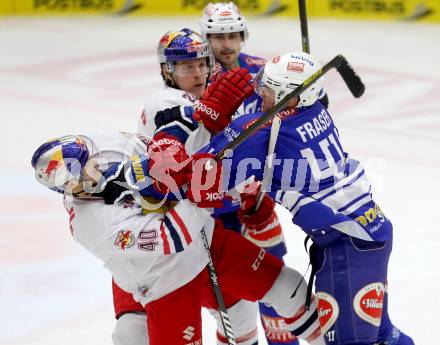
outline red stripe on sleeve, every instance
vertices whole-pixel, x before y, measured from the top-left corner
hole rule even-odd
[[[166,255],[170,254],[170,247],[164,227],[163,222],[162,220],[161,224],[160,229],[162,241],[163,241],[164,253]]]
[[[179,215],[178,214],[174,209],[170,209],[169,212],[172,216],[180,228],[188,245],[192,242],[192,239],[186,227],[186,226]]]

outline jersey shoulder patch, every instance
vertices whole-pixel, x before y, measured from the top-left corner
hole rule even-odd
[[[245,54],[242,54],[242,57],[244,61],[248,66],[252,66],[261,67],[265,65],[267,61],[267,60],[261,57],[258,57]]]

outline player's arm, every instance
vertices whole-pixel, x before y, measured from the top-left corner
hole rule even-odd
[[[181,199],[180,195],[182,194],[180,188],[187,182],[189,165],[191,160],[187,154],[184,145],[174,137],[163,132],[158,134],[149,142],[146,155],[140,155],[132,156],[129,160],[115,163],[103,174],[105,179],[102,190],[98,195],[104,198],[106,204],[111,204],[119,202],[127,195],[156,197],[160,199],[169,198],[172,200]]]
[[[163,132],[173,136],[177,138],[181,143],[185,143],[188,138],[188,136],[198,128],[198,122],[193,119],[194,108],[191,106],[174,106],[176,107],[167,108],[160,111],[156,113],[154,121],[156,128],[155,132],[158,133]]]
[[[201,98],[199,102],[195,107],[195,111],[193,116],[196,121],[202,122],[205,127],[212,133],[216,133],[224,129],[230,123],[232,116],[243,102],[245,98],[249,97],[253,93],[253,89],[250,84],[252,77],[245,68],[235,68],[222,75],[213,83],[209,86]]]

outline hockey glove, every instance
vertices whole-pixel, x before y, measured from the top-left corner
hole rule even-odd
[[[188,178],[188,190],[186,194],[187,198],[202,208],[218,208],[223,206],[224,193],[221,189],[221,178],[222,166],[220,161],[217,161],[213,155],[206,153],[197,153],[192,156],[193,160],[191,166],[192,166],[192,170]]]
[[[167,194],[169,191],[174,192],[178,192],[180,186],[186,183],[190,167],[189,164],[191,160],[188,155],[183,144],[173,136],[164,133],[160,133],[155,135],[148,145],[149,166],[148,169],[149,176],[153,179],[153,185],[157,191],[163,194]]]
[[[259,187],[252,192],[241,194],[241,206],[238,215],[241,222],[247,229],[246,238],[261,247],[270,247],[279,244],[283,239],[281,226],[275,211],[275,202],[266,192],[258,209],[259,210],[255,210],[257,201],[258,192],[261,187]]]
[[[245,98],[249,97],[253,93],[253,89],[250,84],[252,77],[246,69],[237,67],[225,73],[215,82],[209,86],[195,107],[195,112],[192,117],[197,121],[201,121],[204,125],[211,133],[215,133],[221,131],[230,123],[232,116],[243,102]]]
[[[93,195],[98,196],[103,198],[106,204],[113,204],[123,200],[127,196],[138,193],[142,196],[151,196],[154,191],[151,189],[151,180],[148,175],[148,159],[146,155],[136,155],[131,157],[128,161],[117,162],[110,165],[106,171],[102,173],[104,180],[100,185],[101,192]]]

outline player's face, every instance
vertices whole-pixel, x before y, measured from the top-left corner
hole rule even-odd
[[[64,193],[67,195],[80,196],[82,196],[87,193],[84,192],[83,182],[81,181],[75,180],[73,179],[69,181],[64,185]]]
[[[211,48],[216,59],[219,62],[228,69],[236,67],[237,63],[237,59],[241,49],[242,40],[242,36],[240,32],[235,33],[213,34],[209,34],[209,40]]]
[[[194,95],[195,97],[200,98],[204,93],[209,73],[209,67],[206,58],[201,58],[193,60],[185,61],[179,61],[175,63],[173,74],[174,80],[177,85],[179,89],[190,93]]]
[[[273,90],[266,86],[263,86],[258,89],[258,94],[262,97],[262,101],[261,110],[264,112],[268,111],[271,108],[275,105],[275,94]]]
[[[78,178],[73,178],[66,182],[64,186],[64,191],[66,195],[71,195],[78,198],[86,197],[95,192],[92,188],[96,186],[98,182],[103,178],[101,170],[99,168],[99,160],[91,158],[86,164],[84,168],[81,171],[81,176]]]
[[[261,86],[256,89],[257,94],[262,98],[262,100],[261,111],[266,112],[272,108],[276,103],[275,102],[275,92],[270,88],[266,86]],[[298,105],[299,99],[300,98],[296,97],[287,102],[284,108],[282,109],[294,108]]]

